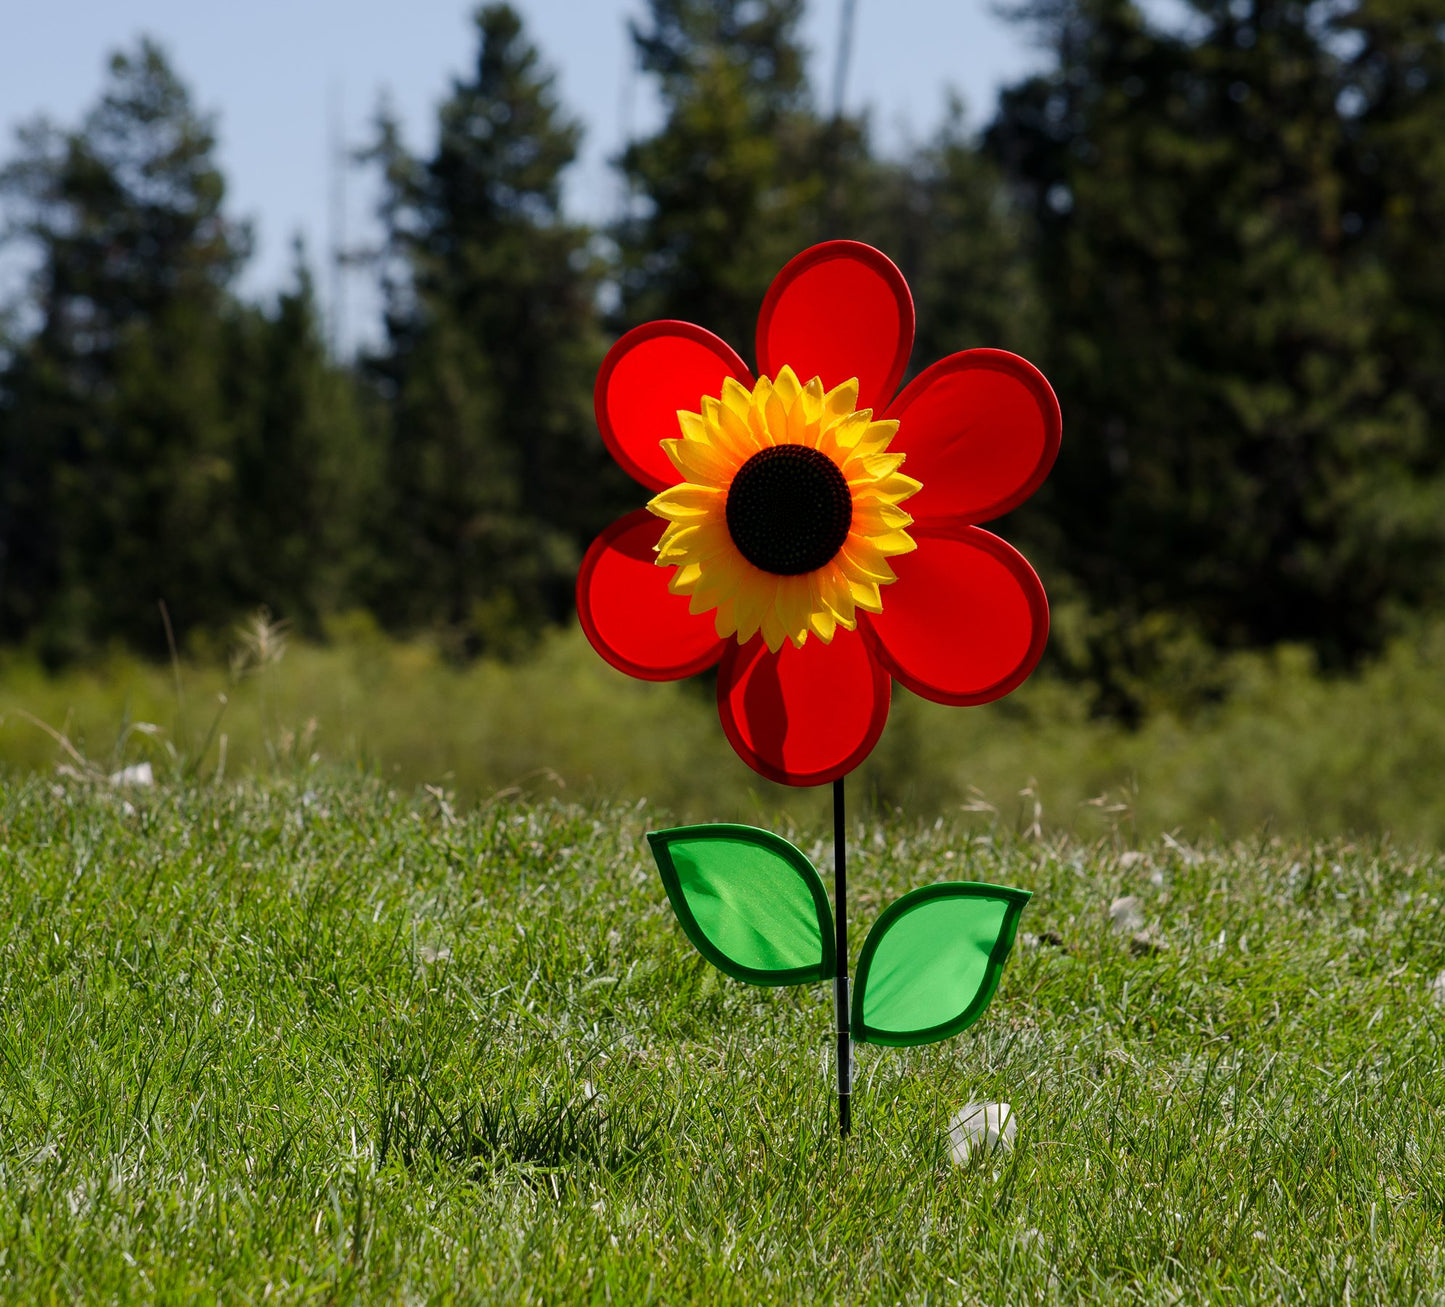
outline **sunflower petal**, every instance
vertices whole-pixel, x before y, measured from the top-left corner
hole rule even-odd
[[[773,391],[781,401],[785,409],[791,409],[802,387],[796,375],[790,366],[784,365],[772,380]]]
[[[825,643],[830,643],[837,629],[837,620],[822,599],[822,572],[814,572],[807,576],[808,587],[809,625],[813,633]]]
[[[677,415],[680,430],[684,439],[706,442],[708,438],[708,427],[703,414],[684,410],[678,410]]]
[[[724,381],[721,393],[721,400],[728,409],[740,417],[745,417],[752,404],[752,390],[738,382],[736,378],[729,376]]]
[[[899,469],[905,460],[905,455],[897,452],[862,455],[855,452],[851,461],[856,467],[855,475],[873,481],[881,481]]]
[[[854,605],[874,614],[882,612],[882,601],[878,585],[871,581],[850,579],[849,586]]]
[[[737,467],[737,462],[710,443],[688,439],[674,439],[660,442],[674,466],[686,481],[718,487],[728,484]]]
[[[901,474],[895,474],[874,483],[868,483],[860,478],[858,483],[849,482],[855,503],[880,503],[897,504],[908,498],[923,487],[912,478]]]
[[[746,415],[740,415],[728,407],[720,407],[718,414],[718,426],[720,433],[737,459],[738,467],[762,447],[754,430],[748,421]]]
[[[801,400],[801,391],[799,396],[795,398],[788,414],[787,423],[787,442],[793,444],[815,446],[817,441],[817,426],[809,421],[805,404]]]
[[[735,617],[736,597],[730,597],[723,600],[717,607],[715,618],[715,629],[719,638],[725,639],[733,634],[737,628]]]
[[[834,563],[819,572],[821,601],[840,627],[851,630],[856,628],[855,608],[847,575],[835,559]]]
[[[824,437],[830,449],[838,452],[840,464],[850,456],[871,423],[871,414],[866,409],[847,415],[825,427]]]
[[[702,578],[704,571],[701,563],[695,562],[685,562],[677,565],[668,584],[669,592],[676,594],[688,594]]]
[[[700,524],[669,524],[656,546],[658,563],[702,562],[731,553],[736,557],[736,549],[724,523],[705,522]]]
[[[691,593],[689,605],[689,612],[695,616],[701,616],[717,608],[724,598],[721,590],[715,587],[701,587]]]
[[[756,443],[745,422],[714,397],[705,397],[702,404],[704,421],[704,443],[715,449],[730,467],[729,480],[739,466],[755,451]]]
[[[760,625],[760,630],[765,643],[771,653],[777,653],[787,641],[787,635],[774,607],[771,606],[764,611]]]
[[[787,407],[775,389],[768,397],[763,407],[768,427],[773,437],[773,443],[787,443]]]
[[[859,389],[858,379],[855,377],[835,387],[823,396],[823,418],[826,424],[852,413],[856,409]]]
[[[853,510],[852,531],[871,537],[883,536],[911,524],[913,519],[905,510],[893,504],[879,503],[870,504],[855,502]]]
[[[870,537],[870,543],[883,554],[891,557],[913,552],[918,548],[917,543],[906,531],[899,529],[883,535]]]
[[[647,505],[648,509],[657,516],[672,522],[697,522],[718,516],[725,512],[726,495],[721,489],[684,482],[657,494]]]
[[[850,441],[846,447],[847,457],[843,464],[846,473],[852,474],[854,468],[865,468],[869,460],[880,456],[896,434],[898,424],[894,422],[868,422],[864,425],[840,422],[839,428],[846,427],[846,434],[839,438]],[[857,417],[866,414],[868,410],[863,410]]]
[[[759,572],[757,577],[739,587],[736,596],[737,638],[740,645],[752,639],[757,633],[764,613],[772,601],[772,591],[767,574]]]
[[[817,423],[824,417],[824,393],[820,377],[814,376],[801,391],[801,400],[810,423]]]
[[[871,541],[858,535],[850,535],[837,558],[846,576],[867,579],[883,584],[891,583],[897,578],[887,560],[887,556]]]
[[[810,628],[815,635],[826,644],[832,641],[837,629],[837,622],[827,609],[820,607],[812,612],[809,619]]]
[[[800,646],[809,628],[810,623],[811,595],[808,575],[802,575],[780,577],[774,609],[793,644]]]

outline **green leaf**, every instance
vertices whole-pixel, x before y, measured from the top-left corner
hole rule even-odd
[[[822,882],[808,859],[788,841],[761,829],[734,824],[713,824],[650,832],[647,836],[676,916],[691,941],[706,958],[725,973],[749,983],[775,986],[831,980],[835,956],[831,911]]]
[[[867,935],[860,958],[852,1006],[852,1034],[856,1041],[898,1046],[917,1045],[949,1038],[965,1029],[985,1011],[997,986],[1004,961],[1012,947],[1023,908],[1032,896],[1028,891],[977,883],[954,882],[927,886],[908,893],[888,907]]]

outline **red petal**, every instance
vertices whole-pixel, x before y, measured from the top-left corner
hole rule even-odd
[[[696,674],[715,663],[723,651],[711,613],[693,617],[688,610],[688,598],[670,593],[667,588],[673,569],[657,566],[653,549],[667,523],[641,508],[615,521],[593,542],[583,559],[577,582],[577,610],[582,627],[592,645],[607,662],[627,674],[646,680],[673,680]]]
[[[658,442],[680,436],[677,411],[699,412],[703,395],[719,396],[724,380],[731,375],[750,389],[754,382],[746,366],[733,349],[713,333],[691,323],[664,320],[646,323],[624,334],[609,351],[598,373],[594,393],[595,417],[604,442],[622,468],[646,487],[657,491],[678,483],[681,478]]]
[[[1061,422],[1058,402],[1046,379],[1028,361],[1005,351],[977,348],[947,357],[920,373],[885,414],[900,421],[900,428],[889,449],[907,454],[903,471],[922,483],[923,488],[907,501],[907,509],[919,523],[990,521],[1017,506],[1037,489],[1051,468],[1060,446]]]
[[[731,645],[719,670],[718,697],[720,718],[730,744],[748,765],[768,779],[794,786],[818,785],[837,779],[852,770],[870,753],[880,737],[887,718],[891,687],[887,674],[875,662],[865,641],[853,632],[839,631],[830,645],[810,638],[800,650],[786,643],[778,655],[770,654],[760,638],[743,647]]]
[[[1048,634],[1048,605],[1041,582],[1024,557],[1000,538],[979,528],[964,526],[946,535],[918,533],[918,550],[890,560],[899,579],[882,591],[883,612],[866,618],[880,662],[907,688],[927,699],[954,705],[979,704],[1012,692],[1031,672],[1041,656]]]
[[[760,310],[757,338],[758,369],[773,378],[782,367],[789,364],[804,385],[816,374],[828,389],[855,377],[859,380],[859,406],[881,411],[892,396],[904,372],[913,344],[915,318],[912,298],[902,274],[888,258],[874,248],[854,241],[831,241],[812,247],[793,258],[774,279]]]

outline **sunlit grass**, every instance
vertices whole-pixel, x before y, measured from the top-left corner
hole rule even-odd
[[[936,879],[977,878],[1032,889],[1023,935],[989,1014],[965,1036],[921,1050],[861,1049],[852,1142],[834,1140],[827,988],[762,990],[725,979],[698,958],[673,921],[641,835],[668,815],[617,805],[500,800],[477,808],[316,770],[293,780],[122,789],[73,777],[11,781],[0,792],[0,1289],[8,1301],[523,1301],[712,1302],[1440,1301],[1445,1298],[1445,1019],[1430,990],[1445,961],[1445,860],[1379,843],[1038,838],[901,818],[860,818],[851,831],[853,949],[885,902]],[[1007,1158],[963,1171],[949,1162],[945,1123],[960,1104],[979,1097],[1010,1100],[1022,1126]],[[1108,903],[1131,893],[1164,951],[1140,957],[1109,927]],[[824,864],[829,829],[821,812],[790,834]]]

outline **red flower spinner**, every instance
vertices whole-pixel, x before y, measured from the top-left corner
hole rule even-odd
[[[601,436],[622,468],[658,496],[605,529],[585,555],[576,591],[580,621],[592,645],[612,666],[643,680],[677,680],[718,664],[718,714],[738,756],[767,779],[798,786],[832,782],[857,766],[876,745],[886,721],[893,678],[922,697],[952,705],[979,704],[1008,694],[1034,670],[1048,635],[1048,605],[1038,576],[1015,548],[978,526],[1021,504],[1042,483],[1057,454],[1062,426],[1057,400],[1043,375],[1017,355],[987,348],[959,352],[931,365],[895,396],[914,342],[914,307],[906,282],[891,260],[863,243],[832,241],[805,250],[780,271],[762,302],[757,333],[758,380],[725,341],[693,323],[657,320],[627,332],[609,352],[596,378],[595,407]]]

